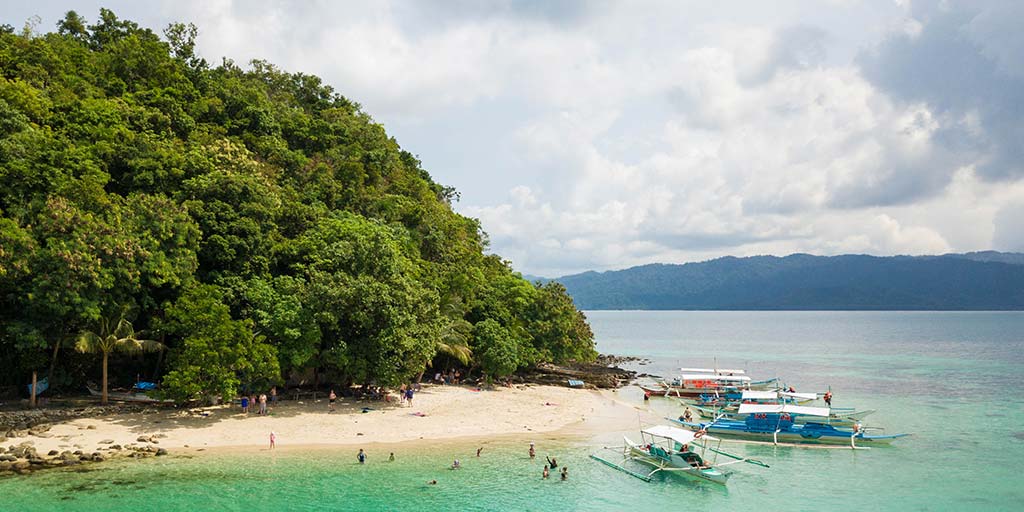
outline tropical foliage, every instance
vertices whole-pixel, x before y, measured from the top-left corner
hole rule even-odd
[[[180,401],[225,394],[291,379],[349,384],[394,384],[414,378],[431,365],[468,364],[498,377],[542,360],[592,359],[595,355],[590,327],[561,286],[529,284],[498,256],[486,254],[488,242],[477,221],[452,211],[457,192],[434,181],[415,156],[405,151],[357,105],[312,75],[286,72],[259,60],[244,68],[229,60],[213,66],[195,54],[197,28],[176,23],[159,34],[103,9],[94,25],[72,11],[58,23],[56,32],[42,34],[31,23],[21,30],[0,26],[0,346],[0,384],[22,384],[32,371],[54,367],[52,385],[73,389],[95,374],[95,359],[58,348],[117,312],[168,347],[165,355],[133,356],[100,350],[112,362],[112,381],[125,384],[139,374],[162,381],[164,391]]]

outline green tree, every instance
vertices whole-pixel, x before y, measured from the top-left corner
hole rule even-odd
[[[139,333],[135,331],[131,323],[122,316],[116,319],[104,318],[100,320],[97,331],[85,331],[80,334],[74,346],[79,353],[102,354],[102,394],[101,403],[107,404],[108,400],[108,362],[109,356],[112,352],[137,353],[162,350],[166,347],[158,341],[139,339]]]
[[[252,331],[250,321],[232,319],[228,306],[224,304],[222,291],[215,286],[199,284],[188,288],[166,311],[166,318],[159,323],[160,330],[181,339],[172,349],[170,370],[164,378],[162,389],[165,395],[179,402],[198,400],[212,401],[218,397],[227,400],[235,396],[242,385],[261,385],[280,382],[280,373],[275,349]]]
[[[478,323],[474,327],[473,332],[476,343],[476,350],[481,368],[489,378],[503,377],[511,374],[517,370],[522,364],[519,345],[508,330],[503,327],[495,320],[489,319]]]

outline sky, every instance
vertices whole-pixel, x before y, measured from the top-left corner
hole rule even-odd
[[[655,262],[676,263],[733,255],[809,253],[928,254],[982,250],[1024,251],[1024,4],[1020,1],[825,0],[762,2],[555,0],[454,0],[387,2],[202,0],[74,2],[46,1],[0,3],[1,21],[20,27],[32,16],[40,16],[39,31],[49,31],[70,8],[94,22],[101,6],[159,32],[171,21],[191,22],[199,27],[198,52],[212,63],[265,59],[285,70],[319,75],[341,94],[357,102],[407,150],[418,155],[435,180],[460,190],[459,213],[480,219],[495,251],[526,274],[552,277],[589,270],[608,270]]]

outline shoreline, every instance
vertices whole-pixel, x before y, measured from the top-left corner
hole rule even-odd
[[[463,386],[426,386],[415,396],[412,407],[392,403],[341,400],[335,412],[328,412],[328,400],[282,401],[267,416],[243,415],[238,407],[220,406],[174,411],[151,410],[143,412],[84,418],[53,424],[47,429],[0,441],[0,454],[18,454],[17,461],[0,462],[0,474],[26,473],[41,469],[131,457],[139,458],[160,455],[196,456],[238,453],[269,452],[269,434],[275,432],[277,451],[292,452],[360,447],[385,448],[412,448],[478,441],[482,444],[523,439],[567,440],[605,431],[627,429],[635,420],[634,406],[621,401],[614,390],[584,390],[542,385],[524,385],[479,391]]]

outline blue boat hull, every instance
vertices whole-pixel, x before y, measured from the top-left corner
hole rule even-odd
[[[708,433],[717,437],[724,437],[770,443],[850,445],[852,437],[857,445],[886,444],[910,434],[872,435],[861,432],[854,434],[852,430],[839,429],[832,425],[813,423],[795,424],[790,420],[781,420],[778,415],[768,414],[758,418],[748,417],[746,421],[721,420],[712,424],[703,424],[687,422],[669,418],[673,422],[694,430],[705,429]]]

